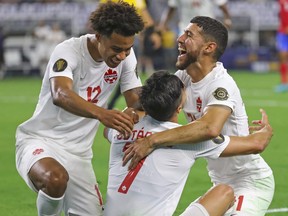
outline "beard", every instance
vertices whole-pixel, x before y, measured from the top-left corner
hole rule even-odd
[[[190,53],[186,53],[185,56],[184,55],[181,60],[181,57],[178,57],[176,64],[176,68],[180,70],[184,70],[191,64],[195,63],[197,60],[197,55],[193,55]]]

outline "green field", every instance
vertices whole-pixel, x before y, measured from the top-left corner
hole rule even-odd
[[[1,172],[0,183],[0,207],[1,215],[10,216],[31,216],[36,215],[36,194],[28,188],[18,174],[15,167],[15,130],[18,125],[30,117],[34,110],[37,100],[41,84],[40,78],[23,78],[7,78],[0,81],[0,111],[1,115],[0,120],[0,140],[1,144],[0,157],[0,168]],[[237,82],[242,94],[250,121],[260,118],[259,108],[264,108],[270,117],[270,122],[274,129],[274,135],[270,145],[262,155],[265,160],[272,168],[274,173],[276,184],[275,196],[270,207],[271,211],[276,211],[266,215],[277,216],[288,215],[288,173],[287,171],[288,159],[287,155],[288,151],[288,133],[286,124],[287,120],[288,102],[288,93],[276,94],[273,91],[273,87],[278,84],[279,78],[277,73],[258,74],[240,71],[231,73]],[[189,203],[207,190],[211,185],[207,173],[204,160],[198,160],[193,168],[186,185],[185,189],[175,215],[179,215]],[[95,140],[93,161],[96,173],[104,199],[107,180],[108,160],[109,144],[103,139],[102,134],[103,127],[101,127]],[[124,100],[120,99],[117,104],[120,109],[124,108]],[[184,123],[182,115],[180,121]]]

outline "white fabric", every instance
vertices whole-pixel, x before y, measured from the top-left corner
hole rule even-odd
[[[55,145],[55,147],[49,140],[49,143],[44,139],[39,138],[35,139],[24,139],[20,141],[18,146],[16,146],[16,166],[20,175],[31,189],[37,192],[33,184],[28,177],[28,173],[33,164],[40,159],[47,157],[53,158],[59,162],[67,171],[69,175],[69,179],[63,202],[63,209],[67,216],[68,212],[80,215],[95,216],[102,215],[102,206],[103,204],[101,194],[99,190],[93,167],[90,159],[83,159],[67,152]]]
[[[37,200],[37,204],[38,216],[60,216],[62,208],[64,195],[61,197],[57,198],[53,198],[44,193],[41,189],[38,193]]]
[[[209,216],[209,214],[205,208],[201,204],[197,203],[191,203],[180,216]]]
[[[232,111],[231,115],[226,122],[221,132],[223,134],[231,136],[245,136],[249,134],[248,119],[243,101],[241,97],[240,91],[232,77],[228,74],[226,70],[220,62],[217,62],[216,67],[203,79],[196,83],[192,83],[191,77],[187,75],[186,71],[177,70],[176,74],[184,83],[186,87],[187,100],[183,108],[186,117],[189,122],[200,118],[204,113],[208,106],[213,105],[221,105],[229,107]],[[263,182],[268,177],[273,175],[270,167],[259,154],[251,154],[249,155],[237,156],[214,159],[207,158],[208,166],[207,166],[211,180],[214,184],[225,183],[233,186],[234,191],[241,191],[240,195],[244,195],[247,199],[252,200],[254,199],[254,202],[261,202],[261,196],[265,195],[266,202],[260,206],[256,205],[253,211],[257,216],[259,212],[263,212],[263,208],[268,208],[273,196],[274,190],[274,182],[272,181],[263,189],[259,189],[255,183],[256,181]],[[225,88],[228,94],[228,98],[223,97],[222,100],[215,96],[216,90],[219,88]],[[245,205],[241,210],[247,215],[251,215],[251,209],[246,212]],[[254,196],[251,197],[251,191],[254,191]],[[243,190],[248,188],[249,189],[243,192]],[[256,201],[256,196],[258,200]]]
[[[180,31],[184,31],[185,27],[189,24],[191,19],[195,16],[208,16],[214,18],[215,18],[215,10],[218,10],[218,7],[227,3],[227,0],[168,0],[168,5],[171,7],[176,7],[179,11],[180,22],[179,25]]]
[[[53,104],[51,94],[49,80],[51,77],[64,76],[73,80],[73,90],[83,98],[88,101],[89,87],[91,94],[90,99],[93,100],[97,95],[97,105],[101,107],[105,107],[108,100],[118,82],[120,83],[122,93],[133,88],[141,86],[141,81],[135,72],[136,66],[136,58],[132,49],[130,55],[115,68],[109,68],[105,62],[95,62],[90,55],[87,46],[87,38],[93,35],[85,35],[79,38],[73,38],[65,41],[57,46],[50,59],[43,81],[38,103],[35,111],[32,117],[18,127],[16,136],[17,140],[33,137],[44,137],[55,145],[61,146],[65,150],[81,157],[92,158],[92,151],[91,147],[99,124],[98,120],[76,116]],[[52,70],[53,66],[58,59],[65,59],[68,64],[67,68],[61,72],[56,72]],[[115,71],[117,78],[113,83],[109,83],[109,71]]]
[[[187,119],[190,123],[191,119],[189,116],[194,116],[195,119],[199,119],[210,105],[223,105],[231,108],[232,114],[226,122],[221,133],[230,136],[245,136],[249,134],[249,130],[248,119],[243,101],[236,83],[223,66],[222,63],[218,62],[216,67],[202,80],[196,83],[192,83],[190,76],[187,75],[186,71],[177,71],[176,74],[184,83],[186,87],[187,99],[183,109]],[[213,182],[218,181],[225,183],[233,182],[233,180],[248,176],[255,179],[264,178],[272,174],[272,170],[271,169],[259,154],[253,154],[249,155],[220,158],[216,160],[208,159],[208,166],[209,174]],[[227,90],[228,94],[228,100],[219,100],[213,95],[217,88],[223,88]]]
[[[235,198],[235,202],[232,208],[229,209],[224,216],[231,216],[233,212],[236,216],[262,216],[266,215],[267,209],[271,202],[273,198],[274,192],[274,186],[275,184],[273,174],[267,177],[262,179],[248,179],[250,178],[240,179],[230,184],[234,189]]]
[[[146,158],[141,168],[137,168],[128,174],[127,166],[123,167],[122,165],[123,149],[125,149],[125,145],[140,137],[148,136],[153,133],[180,126],[179,124],[168,122],[160,122],[155,120],[149,116],[145,116],[139,123],[134,126],[133,134],[129,139],[125,140],[114,130],[109,130],[109,138],[112,144],[110,152],[109,173],[107,196],[107,202],[105,206],[104,215],[111,216],[111,215],[124,216],[132,215],[143,216],[171,216],[175,210],[178,203],[189,172],[196,159],[200,157],[208,157],[217,158],[229,143],[230,138],[225,136],[225,141],[221,144],[216,144],[212,141],[208,141],[195,145],[191,145],[187,144],[161,148],[155,150]],[[133,181],[131,178],[137,170],[139,171]],[[131,177],[129,180],[124,180],[127,175]],[[123,181],[127,184],[120,185]]]

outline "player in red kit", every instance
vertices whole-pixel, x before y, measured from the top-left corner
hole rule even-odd
[[[279,65],[280,71],[281,81],[280,85],[276,86],[275,91],[278,92],[287,92],[288,90],[288,0],[279,0],[279,27],[276,39],[278,52],[279,52]]]

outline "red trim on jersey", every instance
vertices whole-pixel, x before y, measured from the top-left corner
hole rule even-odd
[[[99,199],[99,203],[102,207],[103,203],[103,202],[101,194],[98,187],[96,186],[98,185],[95,185],[95,189]]]
[[[128,191],[133,182],[136,177],[136,176],[140,170],[143,165],[146,158],[145,158],[141,160],[137,165],[135,169],[129,171],[122,183],[119,187],[118,190],[119,193],[127,194]]]

